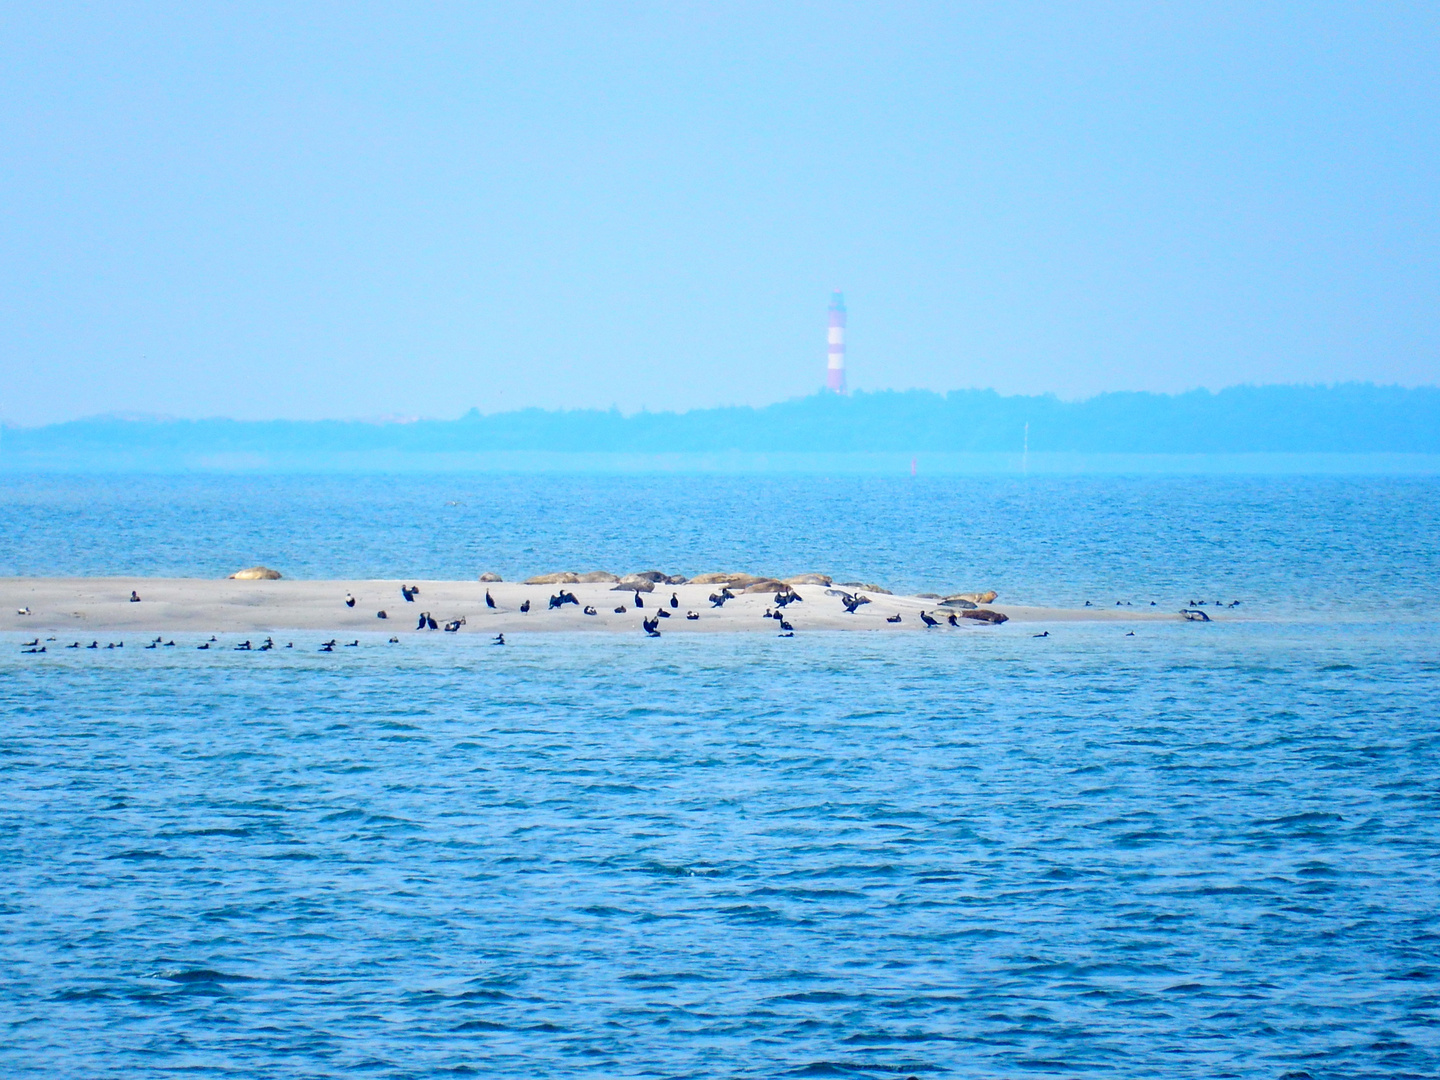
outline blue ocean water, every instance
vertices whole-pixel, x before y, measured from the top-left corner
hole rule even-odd
[[[272,654],[134,649],[20,655],[14,634],[0,647],[0,1071],[23,1076],[947,1076],[1416,1077],[1440,1074],[1440,635],[1435,627],[1437,483],[1405,478],[1136,478],[823,483],[810,479],[590,478],[544,490],[503,478],[6,480],[0,491],[0,569],[7,573],[217,573],[262,560],[296,575],[467,576],[565,567],[827,569],[911,588],[991,584],[1016,599],[1065,602],[1210,592],[1242,598],[1247,617],[1203,625],[1056,625],[1044,640],[1023,624],[958,635],[519,636],[501,650],[475,638],[384,641],[319,655],[313,633]]]

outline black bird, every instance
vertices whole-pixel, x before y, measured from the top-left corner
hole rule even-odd
[[[1156,602],[1152,600],[1150,603],[1150,606],[1156,606]]]
[[[1036,638],[1048,638],[1049,634],[1048,630],[1041,633],[1033,635],[1032,636]]]
[[[1241,602],[1238,600],[1233,600],[1227,607],[1234,608],[1240,606]]]
[[[384,609],[380,609],[382,610],[377,611],[376,616],[379,619],[388,619],[388,614]]]
[[[344,647],[358,647],[358,639],[346,644]]]
[[[503,633],[498,633],[492,641],[492,644],[502,646],[506,644]]]
[[[591,605],[586,605],[583,610],[583,613],[588,616],[594,616],[598,614],[597,609]]]
[[[414,586],[410,587],[411,596],[416,596],[420,595],[421,590],[419,586]]]
[[[46,653],[46,648],[42,646],[38,648],[30,648],[21,650],[23,653],[32,654]]]
[[[698,620],[700,617],[698,613],[693,611],[687,611],[686,618],[687,620],[692,621]]]
[[[132,590],[129,600],[129,602],[136,603],[140,602],[140,598],[136,591]]]
[[[322,644],[333,648],[337,643],[335,639],[330,639],[330,640]]]
[[[414,592],[408,586],[402,585],[402,596],[406,602],[413,602],[414,598]]]
[[[213,636],[209,639],[209,642],[214,643],[218,640],[215,636],[211,635]]]
[[[210,649],[210,643],[206,642],[198,646],[197,645],[197,650],[206,650]],[[94,647],[93,645],[90,647]]]
[[[495,602],[491,595],[490,591],[487,588],[485,595],[485,600],[487,607],[493,611],[496,607]]]
[[[614,608],[614,613],[619,614],[625,614],[628,610],[626,606],[623,604]]]
[[[678,597],[676,593],[672,592],[672,596],[670,599],[670,606],[676,610],[679,606]]]
[[[902,622],[902,616],[898,613],[886,619],[887,623],[892,623],[897,624]]]
[[[794,627],[787,621],[782,618],[780,622],[780,627],[782,631],[790,632],[794,630]]]
[[[920,613],[920,618],[929,629],[939,625],[940,623],[923,610]]]
[[[1124,636],[1135,636],[1134,632],[1130,631]]]
[[[428,630],[435,630],[438,628],[436,620],[427,615],[426,621]]]
[[[416,629],[419,630],[424,630],[426,627],[428,617],[428,613],[422,612],[419,616]]]
[[[154,643],[158,644],[163,641],[163,636],[157,636],[157,638],[153,639]]]
[[[789,632],[784,632],[778,635],[779,637],[786,638],[794,638],[793,630]]]
[[[329,644],[325,644],[317,651],[329,653],[334,651],[333,645]]]
[[[72,649],[76,649],[80,648],[79,642],[75,642],[65,648]]]
[[[174,640],[170,640],[172,641],[165,642],[162,647],[174,647],[176,644]]]
[[[671,613],[663,608],[657,610],[656,618],[667,618],[671,617]]]
[[[158,647],[154,642],[148,644],[143,648],[147,649],[154,649]]]
[[[1087,600],[1084,605],[1085,607],[1089,607],[1093,606],[1091,602],[1092,601]]]
[[[643,597],[638,590],[635,594],[635,605],[637,609],[644,609]]]
[[[563,590],[562,594],[552,595],[549,599],[549,609],[552,610],[559,608],[563,603]]]
[[[356,599],[352,594],[347,591],[345,598],[345,605],[349,608],[354,608],[356,603]]]
[[[38,636],[37,638],[29,642],[22,643],[22,647],[26,648],[30,647],[39,646],[39,641]]]
[[[444,626],[444,631],[450,633],[456,633],[465,622],[465,619],[462,617],[459,619],[447,621]]]
[[[727,600],[734,599],[734,595],[728,586],[723,586],[720,594]]]
[[[722,594],[712,593],[708,598],[714,608],[721,608],[729,597]]]
[[[249,640],[246,640],[235,647],[235,651],[247,651],[251,650],[251,644]]]
[[[528,598],[523,601],[519,609],[522,614],[529,612],[531,604]]]
[[[655,637],[661,636],[658,627],[658,617],[652,620],[642,620],[642,628],[648,636]]]
[[[399,643],[398,637],[392,636],[388,641],[388,643]]]
[[[959,623],[956,615],[953,612],[948,615],[948,624],[952,627],[958,627]]]
[[[860,605],[860,601],[856,597],[847,596],[842,598],[842,603],[847,613],[854,614]]]

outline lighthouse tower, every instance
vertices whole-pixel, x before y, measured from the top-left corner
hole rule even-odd
[[[842,394],[846,393],[845,359],[845,340],[846,310],[842,293],[837,291],[833,293],[829,311],[827,389]]]

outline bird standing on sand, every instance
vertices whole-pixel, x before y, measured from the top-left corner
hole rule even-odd
[[[658,626],[659,620],[657,616],[654,620],[642,620],[642,628],[648,636],[655,637],[661,636]]]
[[[140,598],[136,591],[132,590],[130,597],[129,602],[134,603],[140,602]]]
[[[670,599],[670,606],[675,609],[679,609],[678,595],[672,591],[672,596]]]
[[[349,608],[354,608],[356,604],[356,599],[348,590],[345,597],[345,605]]]
[[[920,615],[921,620],[929,629],[940,625],[939,622],[923,610],[921,610]]]
[[[531,604],[530,600],[527,597],[520,606],[520,612],[523,614],[528,614]]]
[[[496,608],[496,604],[489,590],[487,588],[485,595],[485,601],[488,609],[493,610]]]
[[[643,599],[638,589],[635,594],[635,607],[638,609],[644,609],[644,604]]]
[[[384,609],[380,609],[382,610],[377,611],[376,616],[379,619],[388,619],[388,614]]]
[[[948,615],[947,622],[952,627],[958,627],[959,625],[957,617],[953,612]]]
[[[414,593],[407,585],[402,585],[402,596],[406,602],[414,602]]]

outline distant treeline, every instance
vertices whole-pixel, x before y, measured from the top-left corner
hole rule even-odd
[[[485,416],[474,410],[457,419],[408,422],[88,419],[36,428],[5,427],[0,434],[0,457],[37,460],[105,455],[319,454],[364,452],[447,453],[511,451],[665,453],[1020,452],[1027,444],[1031,452],[1203,454],[1210,453],[1440,453],[1440,389],[1348,384],[1328,387],[1262,386],[1178,394],[1110,393],[1071,403],[1052,396],[1004,396],[992,391],[856,393],[848,398],[824,393],[759,408],[731,407],[626,416],[615,410],[544,411],[537,408]]]

